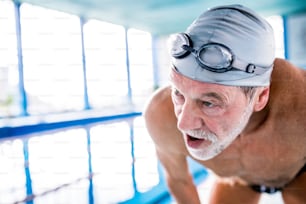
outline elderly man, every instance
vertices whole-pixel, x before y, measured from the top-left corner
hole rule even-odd
[[[258,203],[261,193],[273,193],[281,190],[283,202],[293,204],[306,202],[306,71],[298,68],[284,60],[274,58],[274,37],[272,28],[265,20],[253,11],[240,5],[230,5],[212,8],[201,15],[190,25],[185,33],[178,33],[170,37],[170,52],[172,56],[172,67],[170,75],[171,87],[166,87],[159,90],[154,94],[148,103],[144,112],[147,128],[155,144],[158,157],[164,167],[168,186],[177,203],[188,204],[200,203],[199,196],[188,169],[186,157],[190,157],[202,164],[217,176],[210,198],[210,203],[221,204],[225,203],[242,204]]]

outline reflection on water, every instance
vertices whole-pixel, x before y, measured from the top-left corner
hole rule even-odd
[[[118,203],[130,199],[140,192],[146,192],[159,183],[158,164],[153,144],[144,126],[144,122],[142,116],[124,121],[98,124],[70,129],[49,133],[43,133],[26,137],[2,140],[0,144],[0,203],[6,203],[65,204],[72,203],[77,204],[92,203]]]

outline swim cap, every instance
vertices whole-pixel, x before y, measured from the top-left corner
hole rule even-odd
[[[234,60],[239,59],[253,66],[265,67],[264,72],[259,74],[235,69],[231,69],[225,72],[220,73],[205,69],[199,63],[194,54],[190,54],[181,58],[172,57],[172,62],[174,67],[177,72],[191,79],[203,82],[234,86],[266,86],[270,84],[270,78],[273,67],[274,56],[275,50],[273,29],[265,19],[250,9],[240,5],[229,5],[216,7],[208,10],[201,15],[187,28],[186,33],[190,39],[193,50],[198,50],[206,44],[220,44],[230,49]]]

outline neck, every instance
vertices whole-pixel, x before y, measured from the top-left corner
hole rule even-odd
[[[265,108],[258,112],[253,112],[253,113],[250,118],[248,123],[242,134],[247,134],[255,131],[261,127],[263,123],[267,120],[269,114],[269,110],[267,105]]]

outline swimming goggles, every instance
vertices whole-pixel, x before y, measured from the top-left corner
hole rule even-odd
[[[192,42],[189,36],[185,33],[178,33],[170,36],[169,42],[170,44],[170,53],[173,57],[178,59],[183,58],[187,56],[191,53],[195,58],[198,64],[203,68],[210,71],[219,73],[223,73],[232,70],[240,70],[244,71],[248,73],[253,73],[258,75],[262,74],[268,70],[269,70],[269,67],[262,67],[252,64],[243,61],[238,59],[231,50],[231,49],[224,45],[219,43],[208,43],[203,45],[197,50],[193,48]]]

